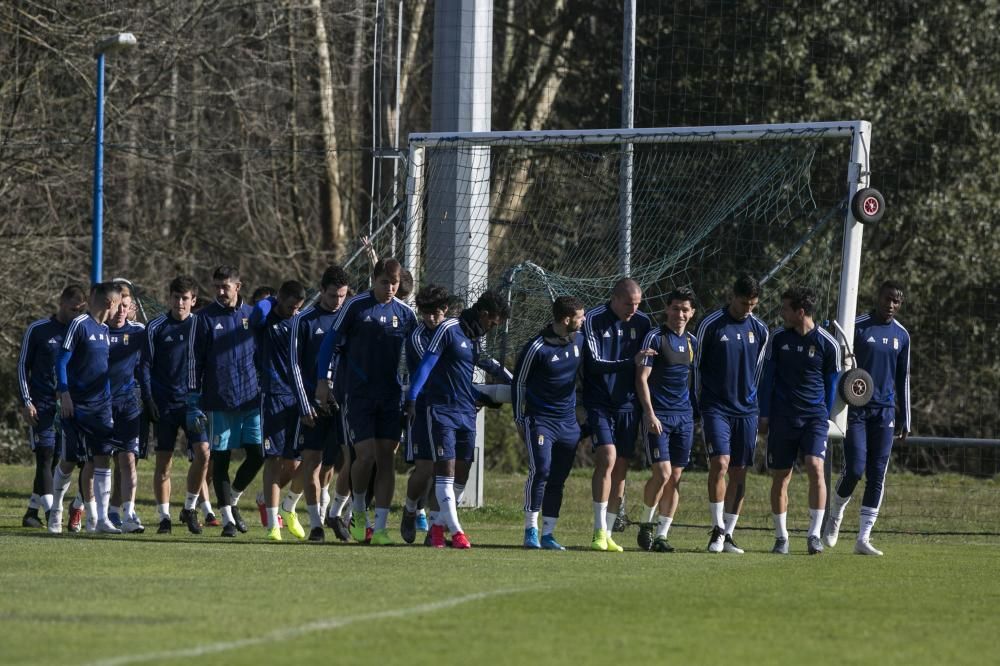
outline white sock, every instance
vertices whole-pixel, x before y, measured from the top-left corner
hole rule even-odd
[[[709,502],[710,514],[713,527],[724,528],[724,519],[723,515],[724,509],[723,510],[724,502]]]
[[[123,519],[132,519],[134,516],[134,502],[123,502],[122,507],[122,514]]]
[[[812,536],[819,537],[823,520],[825,513],[825,509],[809,509],[810,517],[810,521],[809,525],[808,536]]]
[[[456,507],[460,505],[464,498],[464,494],[466,486],[463,484],[454,483],[453,488],[455,496],[456,503]]]
[[[644,505],[643,511],[642,522],[645,523],[652,523],[654,519],[656,512],[656,507]]]
[[[161,520],[170,518],[169,503],[162,503],[157,506],[158,510],[158,514]]]
[[[57,510],[61,511],[65,495],[68,490],[72,480],[72,475],[63,473],[62,468],[58,465],[53,476],[53,495],[52,506]]]
[[[111,491],[111,469],[106,468],[104,469],[95,469],[93,478],[96,507],[96,518],[98,522],[103,522],[108,520],[108,508]]]
[[[343,513],[343,519],[345,523],[349,525],[353,519],[353,506],[349,503],[348,503]]]
[[[331,497],[328,486],[322,486],[320,493],[320,499],[319,506],[321,510],[321,515],[324,513],[325,509],[330,503]]]
[[[605,521],[606,527],[605,529],[610,532],[613,528],[615,524],[617,519],[618,513],[613,513],[607,510]]]
[[[740,514],[724,513],[724,530],[727,535],[732,535],[738,520]]]
[[[788,534],[786,524],[787,513],[783,513],[779,514],[772,514],[776,538],[781,539],[788,539]]]
[[[440,511],[428,511],[428,519],[429,525],[444,524],[440,520]]]
[[[387,522],[390,511],[390,508],[381,508],[375,507],[375,521],[374,530],[383,530],[387,529]]]
[[[364,492],[358,492],[352,498],[352,505],[353,513],[361,516],[365,516],[366,509],[367,509]]]
[[[410,513],[416,513],[418,506],[417,500],[413,500],[406,496],[405,503],[405,510]]]
[[[607,531],[606,512],[608,502],[593,502],[594,516],[594,527],[595,531],[599,530],[603,530]]]
[[[235,523],[232,512],[232,505],[223,505],[220,510],[223,518],[223,526],[231,523]]]
[[[425,509],[421,508],[419,508],[416,512],[418,516],[423,516],[426,520],[427,513]]]
[[[831,509],[831,516],[836,520],[842,520],[847,505],[850,501],[851,497],[842,498],[835,492],[833,492],[830,503]]]
[[[310,521],[310,528],[314,529],[318,527],[322,527],[322,514],[320,505],[307,505],[307,509]]]
[[[266,507],[267,521],[267,529],[270,530],[278,527],[278,507]]]
[[[671,517],[660,515],[659,517],[655,537],[667,537],[673,518]]]
[[[879,509],[862,505],[860,512],[860,519],[859,530],[857,540],[866,542],[870,540],[871,533],[878,516]]]
[[[336,517],[342,514],[344,508],[350,499],[350,495],[343,495],[335,494],[328,510],[328,514],[332,517]]]
[[[98,512],[96,499],[91,499],[91,500],[84,502],[86,509],[86,517],[87,525],[91,527],[95,527],[97,523]]]
[[[232,488],[231,493],[231,501],[230,506],[238,506],[238,503],[245,491],[238,491]]]
[[[213,509],[212,505],[210,501],[206,499],[206,500],[201,503],[200,508],[204,516],[207,517],[213,513]],[[237,505],[236,504],[234,499],[233,506]]]
[[[296,510],[297,503],[302,496],[302,493],[295,493],[291,491],[288,491],[285,497],[282,501],[281,506],[282,510],[291,513]]]
[[[108,508],[108,515],[113,514],[121,516],[121,507],[116,505],[109,505]],[[96,494],[96,487],[95,492]]]
[[[552,517],[542,516],[542,536],[548,536],[553,534],[557,524],[558,518],[556,517]]]
[[[536,530],[538,527],[538,521],[539,511],[525,511],[525,529],[535,528]]]
[[[39,495],[32,493],[29,499],[28,504],[28,509],[34,509],[36,510],[40,508]]]
[[[44,494],[39,497],[40,508],[45,512],[49,512],[53,505],[53,494]]]
[[[193,493],[187,492],[184,503],[184,509],[190,511],[195,510],[197,503],[198,497],[199,497],[198,493]]]
[[[456,500],[454,492],[454,477],[435,476],[435,490],[436,496],[439,506],[439,520],[443,520],[450,533],[454,535],[462,531],[458,518],[456,506]]]
[[[83,507],[85,504],[82,494],[82,489],[78,489],[78,491],[73,500],[71,507],[77,509]]]

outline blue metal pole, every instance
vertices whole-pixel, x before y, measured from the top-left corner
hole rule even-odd
[[[105,56],[103,52],[96,55],[97,75],[95,137],[92,234],[92,260],[91,281],[93,285],[102,281],[103,263],[103,170],[104,148],[103,144],[104,128],[104,104]]]

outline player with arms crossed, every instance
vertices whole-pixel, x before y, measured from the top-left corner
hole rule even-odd
[[[61,532],[61,510],[63,498],[69,486],[73,470],[77,463],[86,463],[81,488],[88,512],[88,531],[117,534],[122,532],[108,520],[108,506],[111,493],[111,458],[113,447],[112,399],[109,378],[109,330],[106,323],[118,309],[121,301],[121,291],[118,285],[106,281],[92,286],[87,313],[74,318],[67,331],[57,362],[57,387],[64,438],[62,460],[55,473],[53,505],[48,527],[49,532]]]
[[[343,342],[345,361],[345,415],[349,438],[357,457],[351,468],[355,520],[350,533],[357,542],[365,542],[366,493],[373,466],[377,466],[374,497],[376,520],[371,542],[376,545],[388,545],[392,543],[387,530],[387,520],[394,492],[395,476],[393,458],[402,430],[402,387],[398,371],[405,340],[415,325],[415,316],[406,303],[394,297],[400,285],[402,269],[397,259],[381,259],[373,270],[373,288],[348,300],[341,310],[332,329],[325,334],[317,358],[315,395],[318,405],[325,406],[331,403],[330,388],[326,379],[337,344]]]
[[[576,378],[580,365],[584,342],[581,330],[584,319],[584,304],[576,297],[562,296],[554,300],[552,308],[553,321],[523,347],[517,361],[511,395],[513,409],[518,430],[528,450],[529,473],[525,485],[525,527],[523,545],[527,549],[566,550],[555,538],[554,533],[561,507],[565,482],[571,470],[580,438],[580,428],[576,418]],[[542,534],[539,540],[538,517],[540,509],[542,513]]]
[[[70,322],[79,315],[86,306],[86,294],[79,286],[70,285],[61,292],[57,312],[50,317],[32,322],[25,331],[18,360],[18,383],[22,405],[22,415],[29,427],[29,443],[36,462],[32,494],[22,522],[23,527],[44,527],[37,510],[42,509],[47,520],[53,505],[53,466],[56,459],[55,450],[61,434],[57,432],[56,417],[58,407],[56,403],[56,360]]]
[[[250,325],[251,307],[240,297],[241,281],[238,269],[228,266],[219,266],[212,275],[217,299],[198,312],[193,336],[189,346],[189,392],[186,399],[188,422],[196,432],[208,428],[211,453],[213,482],[223,518],[222,537],[235,537],[237,531],[246,533],[247,527],[237,507],[238,501],[263,464],[258,376],[255,364],[255,340]],[[229,469],[232,450],[244,447],[246,458],[230,484]]]
[[[846,506],[863,473],[867,480],[860,510],[860,526],[855,546],[855,554],[878,556],[884,554],[870,543],[870,535],[877,518],[884,492],[885,477],[889,462],[895,430],[898,424],[900,443],[905,442],[911,426],[909,373],[910,349],[910,335],[895,317],[904,301],[902,285],[892,281],[884,281],[880,287],[874,310],[857,318],[855,323],[854,350],[859,367],[869,372],[874,380],[874,393],[871,401],[863,407],[849,407],[847,429],[844,445],[844,467],[831,501],[831,514],[826,526],[825,541],[831,547],[836,545]]]
[[[665,298],[665,323],[649,332],[643,342],[643,349],[653,351],[656,355],[644,356],[636,374],[636,388],[643,415],[642,435],[648,464],[652,467],[652,475],[644,488],[644,515],[637,539],[640,549],[658,552],[674,552],[667,537],[678,504],[681,475],[689,462],[693,443],[695,410],[692,392],[696,346],[694,335],[685,329],[695,313],[695,297],[690,289],[682,287],[669,292]],[[660,512],[657,522],[653,522],[658,507]]]
[[[761,289],[757,279],[744,274],[735,281],[726,306],[710,313],[702,321],[697,329],[696,380],[696,398],[702,414],[703,429],[710,460],[708,480],[709,508],[713,527],[708,546],[708,552],[743,553],[732,537],[744,499],[747,468],[752,466],[756,447],[758,410],[757,399],[757,369],[768,335],[767,326],[752,313],[759,303]]]
[[[774,332],[766,345],[759,389],[760,403],[759,430],[767,436],[767,463],[773,477],[770,496],[776,538],[772,553],[788,555],[787,508],[787,491],[794,463],[801,452],[809,484],[810,523],[807,538],[807,548],[810,555],[823,553],[820,532],[825,511],[826,491],[824,468],[829,428],[828,421],[835,400],[837,379],[841,368],[840,347],[831,334],[815,324],[813,318],[816,302],[816,292],[803,286],[786,290],[782,295],[781,314],[785,328]]]

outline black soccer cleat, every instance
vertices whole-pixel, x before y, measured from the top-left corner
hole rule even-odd
[[[675,548],[670,544],[665,536],[663,537],[656,537],[653,542],[651,549],[653,552],[670,553],[674,552]]]
[[[172,523],[170,518],[164,518],[160,521],[156,534],[170,534],[172,530]]]
[[[654,535],[655,523],[640,523],[637,538],[637,545],[641,550],[648,551],[652,548],[654,540]]]
[[[242,517],[240,512],[237,506],[233,505],[231,509],[232,514],[235,525],[235,529],[242,533],[248,533],[248,528],[245,522]]]
[[[235,538],[237,535],[237,525],[231,522],[224,525],[220,536],[230,538]]]
[[[402,538],[407,544],[411,544],[415,541],[416,535],[416,513],[408,511],[404,508],[402,519],[400,525],[400,533]]]
[[[820,539],[818,536],[809,536],[807,540],[808,555],[813,555],[822,554],[824,548]]]
[[[203,530],[198,520],[197,511],[195,510],[182,509],[179,518],[180,522],[186,525],[190,533],[197,535],[201,534]]]
[[[38,515],[38,509],[28,509],[22,519],[22,527],[29,528],[40,528],[44,527]]]
[[[612,527],[612,532],[624,532],[629,523],[629,520],[623,504],[619,514],[618,514]]]
[[[789,554],[788,542],[787,538],[776,538],[774,545],[772,548],[771,553],[776,554],[785,555]]]
[[[342,518],[339,516],[332,517],[328,514],[325,520],[325,524],[333,531],[337,539],[343,542],[348,542],[350,539],[350,533]]]
[[[322,527],[313,527],[308,536],[308,541],[313,542],[325,542],[325,533]]]

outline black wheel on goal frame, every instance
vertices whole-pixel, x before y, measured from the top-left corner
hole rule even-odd
[[[857,407],[863,407],[872,399],[874,386],[872,377],[868,372],[860,368],[853,368],[843,373],[839,383],[839,392],[844,402],[850,406]]]
[[[863,188],[856,193],[852,199],[851,204],[851,211],[855,219],[863,224],[873,224],[877,223],[882,219],[885,209],[885,203],[883,195],[877,190],[873,188]]]

